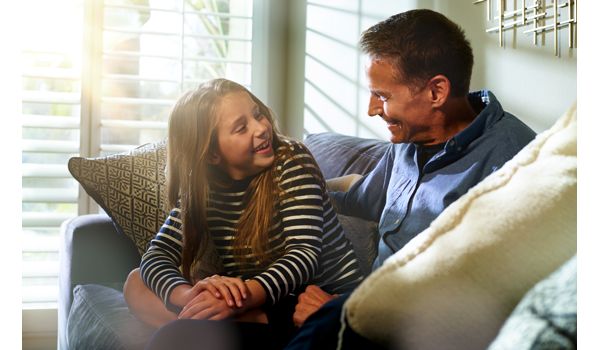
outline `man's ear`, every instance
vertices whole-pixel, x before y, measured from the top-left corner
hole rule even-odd
[[[430,79],[427,85],[430,93],[430,98],[433,108],[439,108],[445,104],[450,95],[451,85],[450,81],[446,76],[442,75],[436,75]]]

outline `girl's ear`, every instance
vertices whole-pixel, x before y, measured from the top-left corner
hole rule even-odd
[[[217,165],[220,163],[221,159],[220,154],[219,156],[218,152],[210,151],[208,155],[208,163],[212,165]]]

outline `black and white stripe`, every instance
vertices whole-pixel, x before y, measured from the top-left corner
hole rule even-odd
[[[248,181],[226,189],[212,189],[207,216],[208,224],[213,241],[224,267],[223,275],[256,280],[263,286],[267,295],[267,303],[274,303],[284,296],[296,292],[306,284],[316,284],[329,293],[342,293],[353,289],[362,279],[359,266],[350,243],[344,234],[326,191],[322,189],[317,175],[307,171],[309,167],[316,168],[315,161],[303,145],[294,141],[286,141],[282,147],[288,147],[292,152],[293,156],[276,164],[279,174],[279,184],[284,192],[279,203],[274,225],[269,234],[268,250],[278,256],[265,270],[252,263],[258,261],[249,249],[240,253],[249,259],[235,259],[232,244],[235,233],[235,227],[244,208],[242,204]],[[189,282],[182,277],[179,269],[182,247],[182,227],[180,209],[174,208],[142,258],[141,273],[146,284],[165,302],[175,286]]]

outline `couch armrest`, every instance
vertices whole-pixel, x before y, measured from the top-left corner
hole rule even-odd
[[[355,183],[363,177],[363,175],[355,174],[349,174],[339,177],[331,178],[326,181],[327,190],[331,192],[345,192],[349,190]]]
[[[110,218],[104,214],[81,215],[64,222],[61,228],[61,237],[59,251],[59,279],[58,326],[59,348],[66,349],[66,324],[73,297],[73,289],[76,285],[93,283],[116,288],[121,288],[129,272],[134,268],[139,266],[140,256],[133,242],[127,237],[117,232]]]

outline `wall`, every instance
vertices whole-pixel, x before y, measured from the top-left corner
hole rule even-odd
[[[471,1],[439,1],[420,1],[421,5],[441,12],[462,26],[472,44],[476,60],[471,85],[472,89],[488,88],[497,96],[504,108],[516,115],[538,132],[550,127],[577,99],[577,50],[568,50],[566,29],[560,30],[559,41],[561,57],[554,56],[553,33],[538,36],[538,47],[533,45],[533,37],[529,34],[522,34],[523,28],[505,32],[505,46],[500,48],[497,33],[485,33],[484,28],[495,26],[493,22],[487,23],[486,4],[473,5]],[[514,1],[507,1],[507,10],[512,10]],[[546,40],[543,46],[539,44],[542,40]]]

